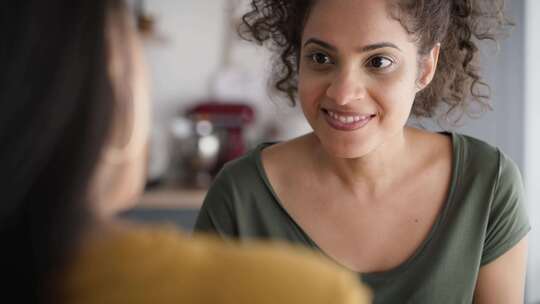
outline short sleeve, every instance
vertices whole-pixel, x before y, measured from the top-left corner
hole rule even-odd
[[[513,161],[499,151],[499,168],[498,177],[495,186],[486,235],[481,264],[486,265],[501,256],[523,239],[530,230],[529,220],[527,215],[523,184],[519,170]]]
[[[237,226],[235,220],[233,211],[234,193],[233,184],[231,178],[226,171],[226,167],[224,167],[220,173],[216,177],[208,191],[198,215],[194,228],[196,232],[211,233],[216,233],[222,236],[232,236],[237,235]]]

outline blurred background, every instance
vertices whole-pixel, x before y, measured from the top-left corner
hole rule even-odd
[[[138,26],[144,37],[144,45],[151,82],[153,103],[153,124],[149,156],[147,189],[138,206],[121,215],[141,221],[169,222],[191,231],[197,213],[212,178],[224,163],[241,155],[260,142],[284,140],[310,131],[299,109],[289,107],[286,100],[278,96],[269,87],[267,78],[271,69],[271,55],[264,49],[240,40],[234,30],[247,6],[247,0],[130,0],[137,14]],[[527,191],[529,214],[533,227],[530,237],[530,256],[527,286],[527,303],[540,303],[540,216],[540,72],[540,0],[507,0],[508,13],[516,24],[510,36],[501,42],[499,47],[490,42],[482,46],[481,64],[485,78],[491,86],[493,111],[487,113],[478,119],[465,119],[463,125],[450,129],[480,138],[501,148],[517,163],[523,174]],[[436,123],[421,121],[422,125],[434,129],[439,128]]]

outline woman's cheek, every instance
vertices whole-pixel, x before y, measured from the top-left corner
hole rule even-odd
[[[316,75],[305,73],[308,75],[302,75],[299,80],[299,93],[300,103],[304,106],[312,105],[320,102],[324,97],[327,87],[326,82],[324,78]]]
[[[398,68],[398,69],[387,75],[382,76],[379,80],[378,84],[380,92],[386,96],[385,100],[390,100],[393,106],[401,108],[403,106],[406,108],[412,104],[415,95],[414,86],[415,80],[412,74],[406,68]]]

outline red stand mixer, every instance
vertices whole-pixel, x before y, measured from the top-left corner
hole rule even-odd
[[[246,153],[247,147],[244,135],[244,128],[255,121],[255,115],[252,107],[243,103],[223,103],[211,101],[199,103],[186,111],[186,115],[192,122],[196,139],[195,145],[197,150],[191,161],[191,168],[198,177],[197,184],[208,184],[207,180],[216,175],[225,163],[241,156]]]

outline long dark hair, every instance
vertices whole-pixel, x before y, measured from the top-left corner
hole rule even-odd
[[[46,302],[51,276],[67,263],[92,215],[86,200],[88,186],[110,128],[114,109],[113,90],[108,71],[108,53],[106,37],[107,17],[109,10],[123,8],[121,1],[107,0],[77,1],[65,0],[27,0],[12,2],[0,12],[1,39],[0,54],[0,175],[1,198],[0,211],[0,233],[2,237],[2,270],[8,282],[3,284],[3,297],[15,299],[21,303]],[[8,293],[16,293],[13,298]]]

